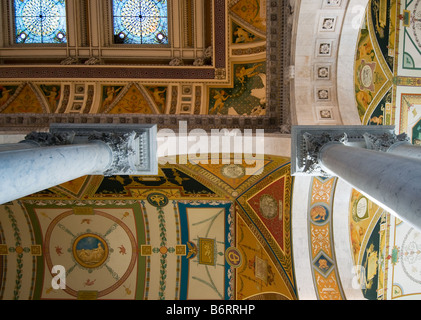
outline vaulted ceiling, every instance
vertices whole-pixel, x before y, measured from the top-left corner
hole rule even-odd
[[[1,206],[2,220],[1,244],[7,255],[1,255],[1,264],[9,269],[16,263],[18,281],[12,286],[10,271],[3,272],[2,297],[6,299],[242,299],[253,297],[284,299],[297,299],[291,249],[291,178],[288,158],[268,155],[264,160],[264,172],[256,175],[248,158],[241,163],[222,163],[218,165],[160,164],[158,176],[86,176]],[[291,26],[286,23],[289,7],[280,3],[268,4],[263,0],[211,1],[169,1],[171,20],[170,46],[145,46],[140,50],[133,47],[118,47],[97,41],[103,34],[95,29],[74,31],[74,37],[84,39],[82,45],[69,39],[67,47],[20,46],[7,44],[8,34],[3,35],[1,84],[3,92],[0,108],[1,129],[9,134],[24,133],[34,130],[45,130],[50,123],[157,123],[160,128],[178,129],[179,120],[187,121],[188,128],[251,128],[277,132],[284,123],[289,124],[288,87],[278,75],[289,62],[288,42]],[[72,18],[78,10],[84,11],[82,24],[99,25],[107,30],[107,19],[101,20],[99,15],[109,9],[105,2],[68,1]],[[66,274],[66,289],[57,291],[52,284],[55,265],[64,266]],[[267,33],[273,33],[271,59],[268,64]],[[6,13],[11,5],[2,4]],[[12,225],[14,230],[12,239],[9,229]]]
[[[157,123],[158,127],[178,130],[179,121],[186,121],[189,129],[237,128],[264,129],[267,134],[263,173],[253,172],[252,158],[214,164],[181,162],[161,163],[157,176],[85,176],[0,206],[0,298],[7,299],[300,299],[385,299],[416,298],[421,291],[415,254],[419,234],[339,179],[291,177],[289,151],[288,134],[292,124],[338,124],[399,125],[399,132],[409,132],[415,144],[419,142],[419,71],[420,57],[415,24],[419,1],[335,0],[268,1],[264,0],[168,0],[171,10],[170,46],[155,48],[151,46],[122,48],[111,44],[106,35],[110,27],[108,1],[69,1],[70,34],[75,38],[68,45],[51,47],[13,45],[7,21],[11,13],[11,1],[0,4],[3,29],[0,38],[0,130],[4,136],[20,136],[35,130],[45,131],[51,123]],[[63,289],[54,288],[54,266],[64,266],[67,286]],[[366,278],[363,288],[355,288],[356,274],[353,265],[363,266]]]
[[[16,261],[11,257],[16,254],[20,262],[17,268],[19,274],[26,275],[32,269],[36,273],[29,279],[23,276],[13,297],[5,291],[5,298],[64,299],[85,298],[126,299],[241,299],[268,293],[280,299],[297,299],[291,251],[291,179],[288,159],[268,156],[265,160],[264,174],[244,176],[244,169],[247,164],[213,166],[207,165],[160,165],[159,176],[87,176],[2,206],[2,226],[7,227],[11,222],[15,229],[14,241],[8,237],[8,231],[2,233],[3,243],[7,244],[8,256],[2,256],[2,263],[8,266]],[[51,269],[56,265],[64,266],[66,271],[66,290],[53,290]]]
[[[2,64],[1,85],[7,93],[2,99],[0,113],[9,115],[1,122],[4,130],[17,132],[23,127],[41,128],[53,122],[71,123],[75,122],[112,123],[156,123],[163,128],[178,128],[178,121],[186,119],[191,127],[210,129],[215,127],[236,128],[264,128],[268,131],[279,131],[279,127],[289,122],[289,86],[281,75],[290,63],[289,42],[292,25],[287,22],[290,11],[287,1],[269,3],[258,0],[205,0],[196,2],[189,0],[169,1],[170,45],[117,45],[110,42],[110,1],[68,1],[69,39],[66,45],[47,46],[14,44],[9,39],[14,38],[9,26],[3,29],[0,57]],[[6,1],[2,6],[5,25],[13,8]],[[37,119],[12,116],[12,114],[37,113]],[[268,34],[272,46],[267,50]]]

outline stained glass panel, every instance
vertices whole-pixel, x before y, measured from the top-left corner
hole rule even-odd
[[[167,0],[113,0],[113,12],[114,34],[114,43],[125,44],[168,44],[168,31]]]
[[[66,43],[66,7],[65,0],[14,0],[15,36],[16,43]]]

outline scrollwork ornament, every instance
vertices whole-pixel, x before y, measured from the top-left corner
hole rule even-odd
[[[52,146],[65,145],[72,144],[75,134],[74,132],[62,133],[37,132],[32,132],[25,136],[24,142],[31,142],[36,144],[39,146]]]
[[[80,63],[79,59],[75,57],[68,57],[66,58],[59,63],[62,65],[75,65]]]
[[[105,176],[109,176],[114,174],[115,172],[119,172],[121,174],[130,174],[132,170],[131,165],[129,161],[136,153],[132,146],[131,142],[138,137],[138,133],[134,132],[128,133],[95,133],[89,136],[88,139],[90,141],[101,141],[107,144],[110,148],[112,152],[113,156],[113,162],[109,169],[107,169],[104,173]]]
[[[321,167],[319,163],[319,153],[323,146],[331,142],[337,142],[345,144],[348,140],[348,137],[346,133],[338,136],[333,136],[325,131],[319,135],[315,135],[305,132],[303,136],[305,142],[306,154],[304,167],[303,171],[309,174],[317,173],[321,176],[330,176]]]
[[[404,133],[397,135],[394,133],[385,133],[380,135],[376,135],[368,133],[364,133],[363,136],[365,140],[367,149],[372,150],[386,152],[393,146],[398,144],[405,143],[410,143],[409,137]]]
[[[177,58],[173,58],[169,63],[170,66],[184,66],[184,62],[181,58],[175,57]]]

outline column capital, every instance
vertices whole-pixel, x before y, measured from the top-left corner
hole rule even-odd
[[[157,147],[157,126],[140,124],[136,125],[92,124],[52,124],[50,127],[50,132],[43,134],[33,134],[34,137],[47,145],[51,145],[55,143],[66,144],[91,143],[103,143],[107,145],[112,155],[112,162],[109,168],[105,172],[99,173],[107,176],[114,175],[148,175],[157,174],[158,170]]]
[[[138,157],[139,163],[144,163],[145,161],[143,158],[145,155],[143,151],[146,147],[143,135],[134,131],[126,133],[122,132],[121,133],[111,132],[95,132],[88,136],[88,141],[93,142],[99,141],[104,143],[109,147],[112,154],[112,163],[109,168],[103,173],[106,177],[117,173],[126,175],[131,174],[136,174],[132,165]]]
[[[366,143],[367,149],[385,152],[388,152],[390,149],[402,144],[410,144],[410,138],[404,133],[397,135],[393,132],[393,133],[386,132],[382,134],[373,134],[367,132],[363,135]]]
[[[75,134],[75,133],[70,131],[68,132],[57,133],[45,132],[32,132],[26,135],[22,143],[28,142],[40,147],[47,146],[54,146],[72,144]]]
[[[303,132],[303,138],[305,142],[306,154],[304,166],[303,171],[310,175],[326,176],[328,175],[322,168],[319,163],[319,154],[322,148],[328,144],[333,143],[345,143],[348,141],[348,137],[346,133],[338,135],[333,135],[328,132],[322,132],[319,134],[312,134],[308,132]]]
[[[349,146],[353,146],[363,148],[367,148],[365,140],[365,134],[368,133],[375,136],[380,136],[384,134],[393,134],[394,130],[394,126],[365,126],[361,125],[347,126],[323,126],[319,125],[307,126],[292,126],[291,143],[292,148],[291,157],[291,175],[330,176],[323,168],[320,163],[320,150],[326,145],[334,143],[340,143]]]

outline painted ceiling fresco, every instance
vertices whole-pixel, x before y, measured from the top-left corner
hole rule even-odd
[[[361,298],[373,300],[419,299],[421,294],[420,233],[409,225],[389,213],[354,188],[350,194],[344,194],[337,177],[312,177],[309,183],[307,210],[308,245],[312,276],[316,297],[320,300],[347,300],[346,276],[339,274],[338,250],[349,252],[352,258],[354,289],[361,290]],[[419,144],[420,116],[421,77],[420,79],[421,47],[418,42],[420,8],[421,0],[370,0],[368,5],[355,52],[354,76],[356,104],[361,123],[365,125],[395,125],[397,133],[407,133],[413,144]],[[336,243],[333,234],[344,231],[333,229],[332,219],[339,208],[334,206],[335,202],[345,204],[348,215],[347,223],[349,228],[348,238],[349,248],[343,248],[341,243]]]
[[[397,47],[396,27],[397,17],[397,2],[393,0],[382,1],[374,0],[369,2],[361,30],[356,54],[355,75],[355,88],[358,111],[362,124],[369,124],[373,125],[384,124],[392,124],[395,118],[392,107],[394,80],[397,73],[395,60],[398,52]]]
[[[0,261],[2,265],[0,279],[0,297],[4,299],[135,299],[140,300],[181,299],[246,299],[267,294],[278,299],[297,299],[291,244],[291,180],[289,159],[266,156],[263,174],[245,176],[245,163],[210,166],[193,164],[179,165],[160,165],[158,176],[85,176],[27,197],[0,206]],[[65,289],[56,289],[55,266],[63,266],[65,275]]]
[[[266,298],[298,299],[293,263],[291,233],[291,196],[293,183],[289,159],[266,156],[264,171],[258,175],[244,175],[246,164],[211,164],[160,165],[158,176],[86,176],[0,206],[0,298],[5,299],[240,299]],[[208,78],[209,68],[198,69],[205,79],[196,81],[180,76],[158,78],[159,72],[151,71],[137,81],[126,81],[122,78],[92,81],[32,78],[24,81],[1,81],[0,86],[0,114],[146,114],[215,115],[251,115],[260,117],[266,115],[266,0],[232,0],[227,5],[227,45],[215,65],[224,65]],[[421,144],[421,98],[420,85],[421,49],[419,33],[420,0],[371,0],[360,32],[354,71],[356,103],[362,125],[396,125],[398,132],[406,132],[415,144]],[[349,195],[349,252],[355,265],[363,266],[362,295],[368,299],[417,299],[421,293],[419,233],[379,207],[354,189]],[[308,219],[309,254],[313,284],[319,300],[346,299],[339,272],[333,239],[333,207],[338,179],[314,177],[309,188]],[[63,266],[66,280],[66,289],[54,289],[55,273],[54,266]]]
[[[370,0],[364,24],[360,32],[360,37],[356,53],[355,76],[355,86],[357,106],[362,124],[375,125],[395,125],[396,133],[406,133],[411,139],[413,144],[420,144],[421,120],[421,45],[419,41],[419,19],[421,12],[421,0]],[[364,266],[362,293],[368,299],[419,299],[421,289],[419,276],[421,268],[419,257],[419,233],[408,225],[386,212],[354,189],[351,195],[349,214],[351,242],[354,264]]]
[[[80,79],[64,80],[73,69],[68,67],[64,69],[56,68],[47,81],[41,76],[33,78],[36,73],[27,74],[33,79],[29,81],[9,81],[5,79],[0,81],[0,113],[22,113],[125,114],[158,114],[211,115],[266,115],[266,0],[236,0],[230,2],[222,18],[226,20],[227,26],[214,25],[214,38],[225,32],[222,36],[227,38],[227,42],[209,52],[216,73],[213,77],[208,76],[209,68],[205,65],[197,66],[194,77],[188,75],[188,69],[192,66],[182,63],[178,64],[159,72],[144,71],[138,81],[128,81],[123,78],[135,78],[128,73],[117,76],[118,69],[106,76],[94,75],[95,80],[83,79],[85,71],[74,74]],[[217,15],[214,23],[222,23]],[[171,75],[163,75],[168,71]],[[215,15],[220,14],[217,9]],[[216,1],[215,6],[220,6]]]
[[[419,1],[397,0],[382,1],[378,0],[370,0],[361,31],[356,52],[355,74],[354,72],[356,99],[358,110],[362,124],[375,125],[397,125],[399,132],[406,132],[412,136],[416,124],[418,120],[416,106],[419,102],[417,94],[421,85],[420,73],[421,67],[421,45],[417,39],[419,31],[418,19],[420,7]]]

